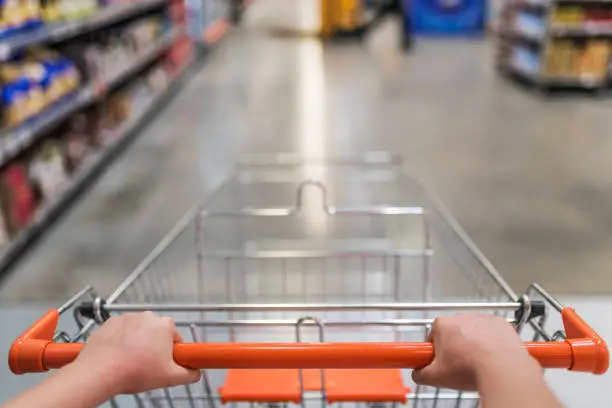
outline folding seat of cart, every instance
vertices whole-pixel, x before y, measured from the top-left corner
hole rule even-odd
[[[329,403],[340,402],[394,402],[405,403],[407,394],[411,390],[403,384],[401,372],[397,369],[325,369],[325,393]],[[222,403],[235,402],[258,402],[262,403],[285,402],[299,403],[301,399],[299,369],[233,369],[228,371],[225,384],[218,389]],[[321,391],[321,371],[317,369],[303,369],[303,376],[304,391]]]

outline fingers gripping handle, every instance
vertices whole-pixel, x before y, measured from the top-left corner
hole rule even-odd
[[[267,368],[271,369],[290,368],[420,368],[429,365],[435,356],[433,343],[398,343],[183,343],[174,345],[174,359],[178,364],[192,368]],[[563,342],[537,342],[525,343],[527,350],[544,368],[558,368],[602,374],[606,372],[609,364],[609,356],[606,344],[572,309],[566,307],[563,311],[564,326],[569,339]],[[83,344],[58,344],[51,342],[59,315],[56,311],[52,310],[15,341],[9,353],[9,366],[14,374],[46,371],[50,369],[59,368],[75,360]]]

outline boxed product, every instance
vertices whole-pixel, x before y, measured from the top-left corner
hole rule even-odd
[[[7,229],[12,234],[16,233],[29,225],[35,213],[36,205],[34,193],[28,179],[26,166],[20,163],[10,163],[0,174],[0,204],[4,212]]]
[[[68,177],[61,148],[58,142],[53,140],[47,140],[41,146],[29,162],[29,174],[30,178],[42,196],[43,200],[48,200],[60,194],[66,184]]]

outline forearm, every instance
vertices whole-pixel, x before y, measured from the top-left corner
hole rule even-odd
[[[59,407],[66,408],[94,408],[102,404],[113,396],[115,387],[110,376],[102,376],[86,367],[78,366],[78,363],[73,363],[56,372],[35,387],[5,404],[2,408],[55,408]]]
[[[478,388],[481,398],[482,408],[562,408],[562,406],[545,382],[542,370],[538,363],[529,356],[522,360],[509,360],[499,366],[486,369],[478,376]]]

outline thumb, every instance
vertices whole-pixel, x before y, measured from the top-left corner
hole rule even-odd
[[[171,380],[172,386],[190,384],[198,382],[201,378],[201,373],[199,369],[191,369],[187,368],[174,364],[171,370]]]
[[[413,370],[412,375],[412,379],[416,384],[421,385],[436,386],[437,381],[439,376],[439,369],[435,363],[433,363],[420,369]]]

